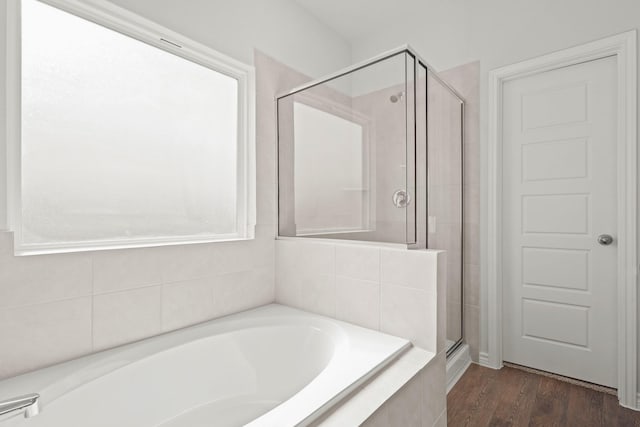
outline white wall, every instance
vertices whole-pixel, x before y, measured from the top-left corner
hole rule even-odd
[[[405,20],[388,22],[368,36],[362,36],[353,42],[354,60],[360,60],[403,43],[410,43],[436,70],[442,70],[475,60],[480,60],[481,68],[480,134],[481,144],[480,156],[481,168],[481,263],[486,263],[486,232],[487,160],[486,156],[487,136],[487,107],[488,71],[498,67],[640,27],[640,3],[636,0],[536,0],[487,0],[480,2],[472,0],[462,0],[455,2],[443,0],[433,0],[428,2],[410,1],[411,6]],[[487,351],[486,292],[486,268],[482,268],[482,298],[481,351]]]
[[[194,0],[185,1],[165,0],[109,0],[112,2],[218,50],[246,63],[251,63],[253,58],[253,49],[256,48],[301,72],[312,77],[318,77],[346,66],[350,63],[350,47],[347,42],[316,18],[291,0]]]

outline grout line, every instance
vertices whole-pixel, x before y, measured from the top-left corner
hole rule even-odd
[[[95,349],[94,326],[95,304],[95,274],[94,259],[94,255],[91,255],[90,259],[91,261],[91,310],[90,317],[91,339],[91,350],[94,351]]]
[[[95,293],[94,292],[94,296],[98,296],[109,295],[120,293],[145,289],[150,288],[157,286],[161,286],[165,283],[161,282],[153,282],[155,283],[147,284],[137,285],[133,287],[129,287],[120,289],[116,289]]]
[[[378,247],[378,295],[379,293],[378,300],[378,330],[381,331],[382,329],[382,269],[381,265],[382,261],[382,250]]]
[[[64,297],[48,300],[37,302],[30,303],[5,306],[0,307],[0,311],[11,311],[13,310],[50,304],[85,298],[90,298],[94,297],[89,293],[81,294],[72,296]]]

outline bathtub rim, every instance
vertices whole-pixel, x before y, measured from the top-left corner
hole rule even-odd
[[[74,391],[84,385],[116,371],[164,352],[174,350],[185,345],[242,329],[250,329],[271,326],[296,325],[285,321],[305,319],[307,325],[318,326],[325,329],[330,328],[333,336],[348,341],[349,332],[353,333],[380,334],[403,342],[402,346],[382,362],[371,369],[332,397],[323,405],[300,419],[300,425],[306,425],[319,417],[359,386],[391,363],[413,345],[408,340],[321,315],[279,304],[273,303],[185,327],[119,346],[83,356],[12,377],[0,380],[0,399],[35,391],[40,393],[43,408],[53,403],[59,398]],[[317,380],[331,365],[335,358],[335,354],[319,374],[304,387],[267,413],[255,420],[259,420],[294,398]],[[337,343],[335,347],[340,351],[341,346]],[[4,421],[12,417],[0,419]],[[258,319],[261,323],[255,324]]]

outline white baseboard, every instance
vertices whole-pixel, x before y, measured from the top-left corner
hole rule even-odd
[[[471,361],[468,344],[464,343],[450,356],[447,359],[446,369],[447,379],[447,393],[450,391],[466,371],[471,364]]]
[[[479,355],[479,360],[478,364],[481,366],[485,367],[492,368],[489,363],[489,358],[488,353],[484,352],[480,352]]]

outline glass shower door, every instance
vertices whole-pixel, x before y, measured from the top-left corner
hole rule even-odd
[[[399,243],[415,243],[415,182],[416,178],[414,97],[413,92],[414,59],[404,51],[372,64],[302,90],[278,98],[279,163],[279,235],[284,236],[315,237]]]

